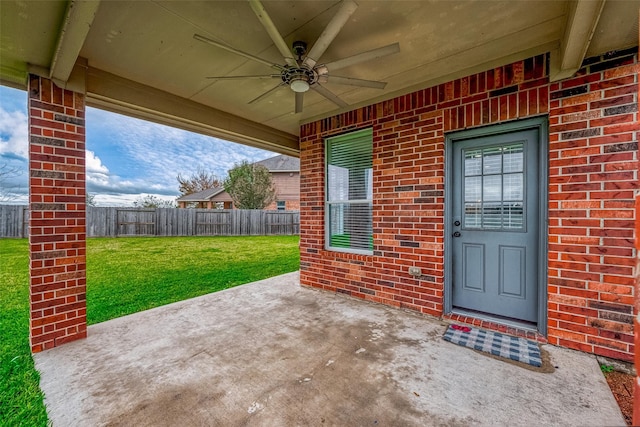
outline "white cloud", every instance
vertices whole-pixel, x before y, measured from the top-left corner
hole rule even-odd
[[[99,194],[95,196],[94,200],[97,206],[132,206],[134,202],[139,199],[143,198],[148,195],[156,197],[168,201],[175,202],[176,198],[175,196],[168,196],[160,194],[146,193],[142,193],[140,194],[116,194],[112,195],[104,194]]]
[[[28,168],[28,122],[26,114],[21,111],[7,111],[2,105],[0,108],[0,169],[2,169],[2,175],[0,178],[0,202],[5,203],[9,203],[24,204],[28,202],[28,175],[26,172]]]
[[[86,175],[87,183],[94,183],[102,185],[108,185],[110,178],[109,169],[104,165],[102,163],[99,157],[97,157],[93,151],[86,150]]]
[[[24,159],[28,159],[28,120],[26,114],[20,111],[7,111],[0,106],[0,155],[19,157]]]

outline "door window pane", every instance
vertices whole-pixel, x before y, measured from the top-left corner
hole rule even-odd
[[[502,197],[502,175],[490,175],[483,177],[483,201],[500,201]]]
[[[482,203],[465,203],[464,222],[464,227],[471,228],[480,228],[482,225],[482,214],[481,209]]]
[[[466,202],[481,202],[482,198],[481,177],[466,177],[464,182],[465,188],[464,190],[465,198],[464,198]]]
[[[524,222],[524,217],[523,204],[520,202],[514,202],[512,203],[505,203],[503,207],[503,227],[507,229],[519,229],[523,228]]]
[[[517,144],[511,145],[504,147],[503,152],[503,173],[518,172],[523,172],[524,158],[523,146],[522,142]]]
[[[499,202],[488,202],[483,204],[482,215],[482,224],[483,228],[502,228],[502,204]]]
[[[512,174],[505,174],[503,177],[504,182],[503,193],[503,200],[508,201],[522,201],[524,193],[524,178],[522,173],[514,173]]]
[[[482,150],[479,149],[475,150],[465,150],[465,154],[464,167],[465,172],[464,175],[467,176],[481,175],[482,169]]]
[[[524,142],[517,142],[499,146],[463,150],[464,166],[464,178],[463,185],[464,203],[463,226],[467,228],[484,229],[507,229],[512,230],[524,228],[525,205],[524,176]]]
[[[497,174],[502,172],[502,147],[491,147],[483,150],[483,174],[487,175],[490,174]]]

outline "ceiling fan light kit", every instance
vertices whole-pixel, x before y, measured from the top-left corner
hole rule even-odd
[[[307,92],[310,88],[310,87],[309,83],[305,80],[301,78],[291,81],[289,85],[292,90],[297,93],[302,93]]]
[[[321,64],[318,61],[358,6],[353,0],[343,0],[339,8],[315,43],[307,55],[307,44],[303,41],[294,41],[291,51],[259,0],[248,0],[255,14],[284,58],[285,65],[277,64],[198,34],[193,34],[195,39],[269,66],[279,71],[279,74],[269,74],[253,76],[215,76],[207,78],[214,79],[241,79],[250,78],[255,79],[268,78],[281,80],[278,85],[249,102],[249,104],[259,101],[280,87],[287,85],[295,94],[295,113],[302,113],[303,94],[312,89],[341,108],[349,105],[320,83],[332,83],[344,85],[382,89],[386,86],[386,82],[368,80],[332,75],[331,70],[339,69],[393,54],[400,51],[398,43],[382,47],[327,63]]]

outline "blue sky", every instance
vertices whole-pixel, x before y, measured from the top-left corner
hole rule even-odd
[[[189,176],[200,167],[223,178],[231,167],[243,160],[256,161],[272,157],[275,153],[140,120],[92,108],[86,108],[87,191],[94,195],[98,206],[130,206],[138,198],[149,194],[173,201],[178,195],[177,175]],[[0,170],[9,168],[18,172],[0,180],[1,194],[11,193],[9,200],[0,200],[5,203],[26,204],[28,200],[28,140],[26,92],[6,87],[0,85]]]

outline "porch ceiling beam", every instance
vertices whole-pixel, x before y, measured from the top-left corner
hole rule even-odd
[[[102,109],[186,130],[288,155],[299,156],[299,144],[297,136],[199,103],[160,90],[89,66],[86,73],[86,84],[87,104]]]
[[[58,38],[49,69],[49,77],[56,82],[67,82],[70,76],[96,14],[100,3],[99,1],[69,0]]]
[[[555,81],[571,77],[581,66],[600,18],[606,0],[577,0],[568,2],[568,11],[566,24],[563,38],[559,49],[551,53],[550,72],[550,80]]]

